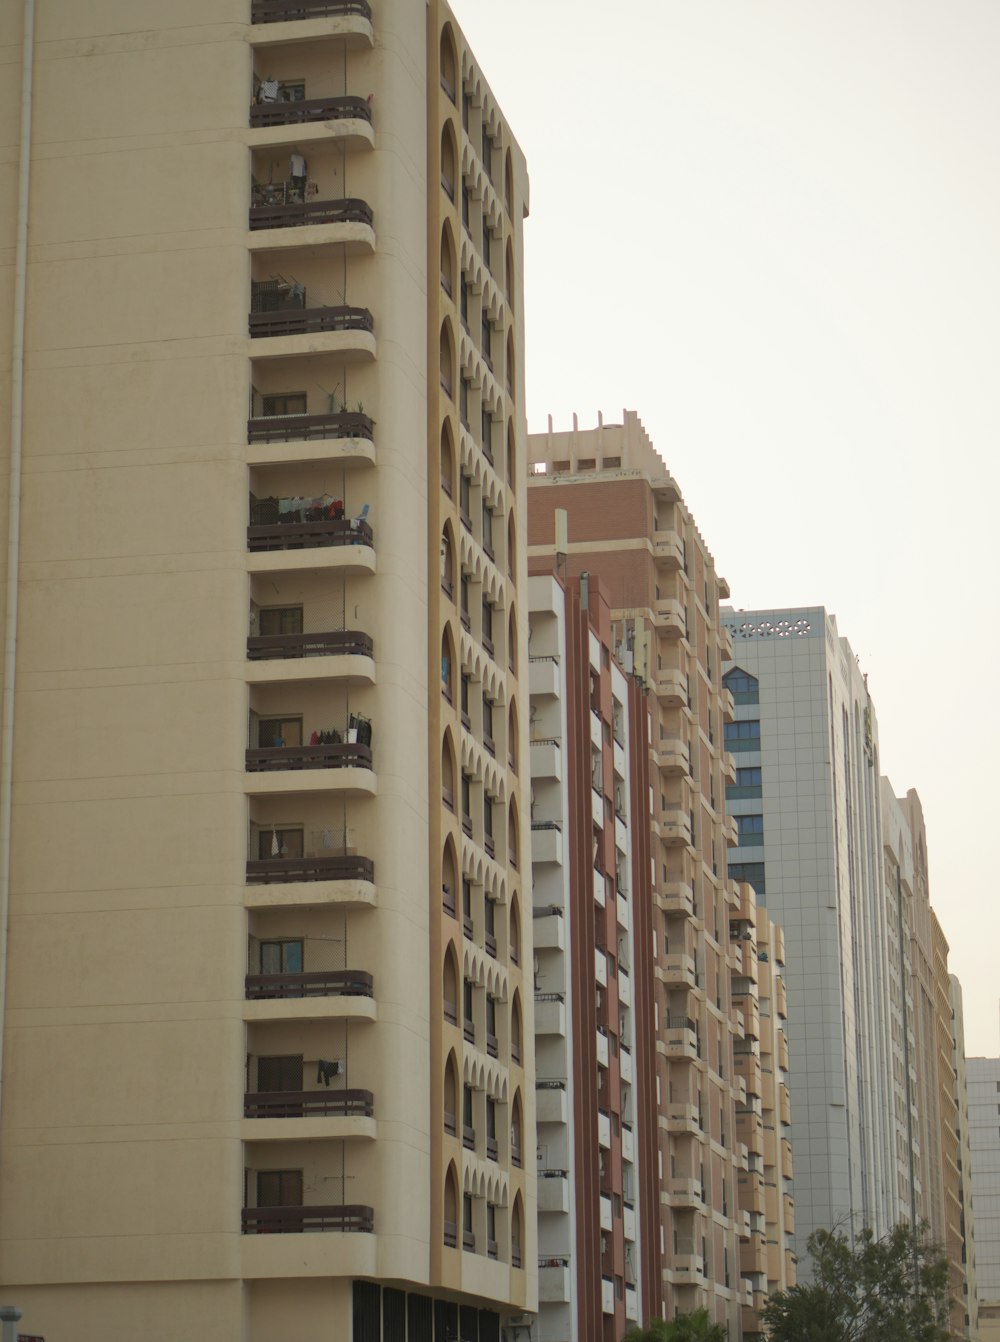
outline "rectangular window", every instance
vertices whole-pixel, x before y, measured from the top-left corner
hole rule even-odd
[[[258,1171],[257,1176],[257,1207],[266,1207],[303,1206],[302,1183],[302,1170],[276,1170],[274,1171]]]
[[[307,392],[290,392],[286,393],[263,395],[262,400],[262,417],[280,417],[305,414],[307,410]]]
[[[760,750],[760,720],[746,720],[724,723],[724,740],[726,748],[730,751],[736,753]]]
[[[303,1090],[303,1057],[300,1055],[290,1056],[260,1057],[257,1060],[257,1088],[259,1092],[297,1092]]]
[[[735,881],[749,883],[754,889],[759,898],[766,894],[765,873],[765,865],[762,861],[758,863],[731,863],[728,868],[729,878]]]
[[[302,973],[304,960],[304,942],[300,940],[264,941],[260,942],[260,973],[267,974]]]
[[[267,860],[274,858],[299,859],[304,855],[303,832],[301,828],[287,829],[270,828],[258,830],[258,859]]]
[[[764,820],[761,814],[735,816],[739,846],[761,846],[764,841]]]
[[[260,718],[258,725],[258,744],[261,749],[302,746],[302,717],[294,718]]]
[[[303,606],[264,608],[259,610],[258,615],[259,634],[263,636],[286,635],[295,635],[303,633]]]

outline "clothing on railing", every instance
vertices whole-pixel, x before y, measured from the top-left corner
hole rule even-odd
[[[345,513],[343,500],[325,494],[311,498],[302,496],[256,498],[250,495],[250,525],[269,525],[275,523],[289,523],[312,522],[343,519]]]
[[[317,1084],[323,1084],[329,1087],[332,1078],[343,1074],[345,1070],[343,1060],[330,1061],[319,1058],[317,1066]]]

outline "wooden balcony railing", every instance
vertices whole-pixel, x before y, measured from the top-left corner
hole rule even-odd
[[[494,1161],[498,1161],[498,1142],[496,1138],[486,1137],[486,1151],[487,1159]]]
[[[323,440],[351,438],[373,441],[374,421],[366,414],[354,412],[333,412],[321,414],[298,414],[279,416],[258,416],[248,420],[248,443]]]
[[[444,1221],[443,1226],[443,1234],[444,1246],[452,1248],[457,1247],[458,1237],[458,1230],[456,1222]]]
[[[251,128],[313,123],[347,119],[357,119],[372,123],[372,108],[364,98],[353,96],[332,96],[292,101],[270,102],[251,104],[248,122]]]
[[[318,17],[358,16],[372,21],[372,10],[368,0],[252,0],[251,23],[264,23],[300,20]]]
[[[498,1058],[498,1037],[494,1034],[487,1031],[487,1052],[491,1057]]]
[[[361,631],[338,630],[324,632],[252,636],[247,638],[247,655],[250,660],[291,659],[327,655],[358,656],[373,657],[373,642],[371,636]]]
[[[245,981],[245,997],[250,1000],[342,996],[354,996],[373,997],[373,975],[364,971],[352,970],[322,970],[302,973],[295,973],[247,975]]]
[[[446,1110],[444,1113],[444,1130],[446,1134],[453,1136],[457,1136],[457,1119],[455,1114]]]
[[[249,335],[254,338],[349,331],[374,332],[374,315],[366,308],[337,305],[310,308],[300,307],[289,307],[274,311],[253,312],[249,313]]]
[[[316,856],[318,857],[253,859],[246,861],[246,880],[248,884],[262,884],[307,881],[326,881],[341,880],[374,881],[374,868],[372,859],[358,856]]]
[[[244,1117],[249,1118],[267,1118],[321,1116],[372,1116],[374,1111],[374,1097],[371,1091],[358,1089],[339,1091],[246,1092],[244,1099]]]
[[[242,1214],[242,1231],[246,1234],[273,1233],[300,1233],[308,1231],[372,1232],[374,1227],[374,1212],[372,1207],[360,1205],[337,1206],[299,1206],[244,1208]]]
[[[346,198],[334,200],[312,200],[305,203],[294,202],[273,204],[252,203],[249,213],[249,226],[252,231],[267,229],[327,224],[356,223],[371,226],[373,222],[373,213],[370,205],[361,199]]]
[[[373,533],[370,524],[359,519],[342,518],[305,522],[276,523],[261,525],[249,525],[247,531],[247,546],[249,551],[254,552],[357,545],[373,547]]]
[[[289,746],[247,749],[245,767],[248,772],[262,772],[305,769],[372,768],[372,754],[370,746],[353,743],[293,747]]]
[[[471,1126],[463,1124],[463,1146],[471,1150],[475,1148],[475,1130]]]
[[[463,1249],[470,1252],[475,1250],[476,1240],[474,1233],[470,1231],[463,1230]]]
[[[516,1243],[512,1243],[511,1250],[511,1265],[516,1268],[521,1268],[522,1264],[522,1253],[520,1244]]]

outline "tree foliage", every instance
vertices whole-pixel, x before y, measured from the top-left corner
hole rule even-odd
[[[813,1263],[812,1281],[773,1296],[762,1313],[772,1342],[948,1342],[948,1265],[939,1248],[927,1241],[924,1227],[897,1226],[879,1240],[866,1228],[852,1246],[843,1234],[820,1230],[811,1235],[807,1246]]]
[[[677,1315],[671,1321],[653,1320],[647,1328],[634,1327],[625,1334],[623,1342],[727,1342],[727,1331],[724,1326],[711,1323],[706,1309],[700,1309],[690,1313]]]

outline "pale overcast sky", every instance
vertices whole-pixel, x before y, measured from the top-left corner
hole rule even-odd
[[[994,679],[1000,641],[992,582],[997,544],[1000,334],[999,7],[995,0],[658,0],[508,0],[499,10],[472,0],[452,0],[459,19],[526,154],[531,178],[531,216],[525,225],[528,427],[567,426],[575,409],[584,427],[635,408],[685,494],[739,608],[824,604],[868,673],[879,724],[883,769],[899,793],[918,788],[928,827],[933,903],[951,944],[951,967],[963,981],[968,1054],[1000,1053],[997,962],[1000,914],[989,844],[997,822],[984,802],[1000,750]]]

